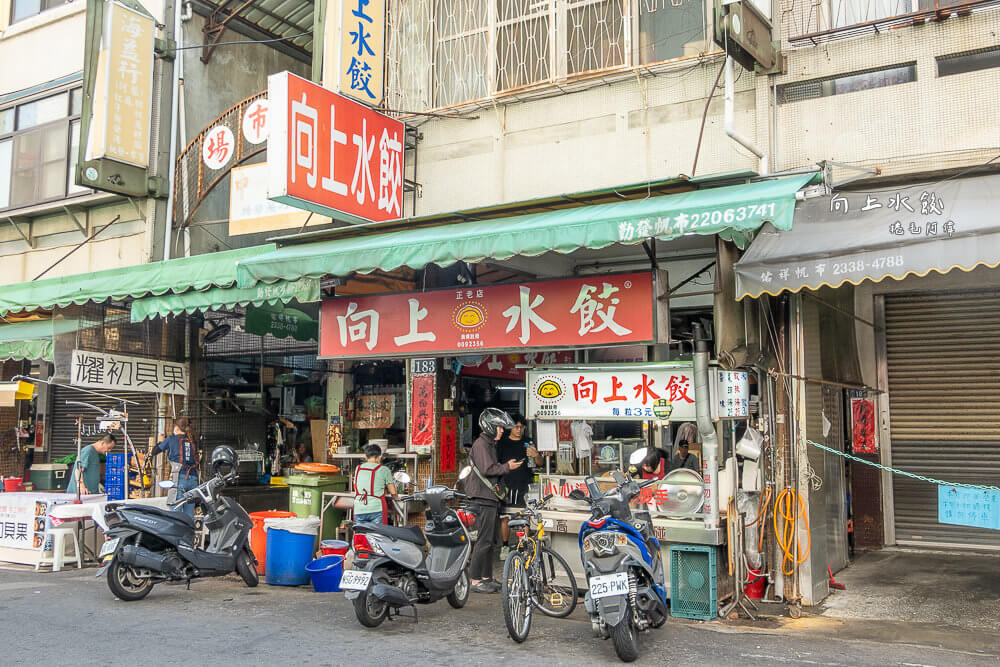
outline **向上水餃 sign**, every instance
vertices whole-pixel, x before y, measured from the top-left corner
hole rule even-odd
[[[352,221],[385,221],[399,219],[402,215],[404,137],[403,123],[287,71],[268,77],[268,198],[337,219]]]
[[[399,294],[336,298],[323,302],[320,319],[320,357],[378,357],[429,353],[469,355],[508,349],[611,345],[653,341],[654,335],[651,273],[643,272],[516,284],[486,285]]]

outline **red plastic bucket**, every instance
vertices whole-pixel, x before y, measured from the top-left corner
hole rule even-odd
[[[23,480],[22,478],[11,477],[4,479],[4,488],[5,492],[23,492],[24,488],[22,484]]]
[[[744,589],[746,596],[751,599],[762,599],[767,578],[758,571],[748,568],[748,576],[749,580]]]
[[[350,546],[347,542],[339,540],[323,540],[320,545],[323,557],[332,555],[341,556],[346,556]]]
[[[298,516],[295,513],[286,511],[277,511],[273,510],[254,512],[249,514],[253,522],[250,537],[250,547],[257,561],[257,572],[262,575],[265,574],[267,538],[264,521],[269,518],[290,518]]]

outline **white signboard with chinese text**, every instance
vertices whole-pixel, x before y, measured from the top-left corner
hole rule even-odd
[[[695,419],[695,392],[691,364],[672,364],[659,367],[626,368],[605,370],[576,369],[572,370],[529,370],[527,374],[527,418],[534,419],[649,420],[656,419],[654,408],[658,401],[667,401],[671,407],[670,421],[691,421]]]
[[[112,1],[105,12],[106,24],[102,45],[98,58],[98,70],[92,109],[93,114],[87,146],[86,160],[106,158],[141,167],[148,167],[152,97],[153,71],[153,55],[155,23],[153,18]]]
[[[0,548],[7,548],[33,550],[51,549],[51,536],[47,536],[47,530],[53,525],[48,513],[55,505],[72,502],[75,497],[63,494],[19,492],[21,493],[0,493]],[[95,499],[101,496],[90,496]]]
[[[749,380],[747,371],[729,371],[715,368],[709,370],[710,376],[709,385],[712,403],[711,412],[713,419],[738,419],[750,417],[749,396]]]
[[[267,198],[267,186],[268,170],[266,162],[232,168],[231,173],[229,231],[230,236],[263,232],[328,224],[331,222],[330,218],[274,201]]]
[[[70,383],[75,386],[97,389],[176,394],[187,394],[190,378],[188,365],[183,363],[78,350],[73,350]]]
[[[386,13],[385,0],[331,0],[327,6],[323,53],[323,79],[324,87],[373,107],[378,106],[383,100],[385,60],[385,27]]]

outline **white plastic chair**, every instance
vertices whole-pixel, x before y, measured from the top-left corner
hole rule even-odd
[[[43,565],[51,564],[53,573],[61,570],[64,563],[76,563],[78,569],[82,569],[82,561],[80,545],[76,530],[76,522],[72,522],[50,528],[47,532],[47,536],[51,536],[53,539],[51,552],[45,552],[40,555],[35,567],[36,572]],[[67,535],[71,538],[74,549],[72,557],[66,558],[65,552]],[[46,557],[46,553],[52,554]]]

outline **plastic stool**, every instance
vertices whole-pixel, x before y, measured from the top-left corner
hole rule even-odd
[[[78,568],[82,570],[82,561],[80,547],[74,524],[50,528],[46,535],[53,537],[51,556],[45,556],[45,551],[41,554],[35,568],[36,572],[42,564],[52,564],[52,572],[59,572],[65,562],[75,562]],[[65,555],[65,539],[67,535],[71,537],[74,548],[74,555],[66,561]]]

